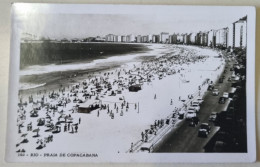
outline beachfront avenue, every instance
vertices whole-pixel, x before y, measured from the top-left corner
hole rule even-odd
[[[214,88],[218,88],[219,94],[217,96],[213,94],[213,90],[208,89],[205,93],[203,98],[203,102],[200,106],[200,111],[198,115],[199,121],[198,125],[192,126],[191,121],[182,121],[179,125],[177,129],[171,129],[168,136],[164,137],[163,142],[157,144],[157,146],[153,151],[158,153],[163,152],[246,152],[247,145],[246,140],[246,125],[245,127],[246,115],[245,108],[246,104],[244,96],[245,94],[245,81],[240,82],[234,79],[234,71],[237,71],[238,76],[244,72],[238,70],[237,66],[243,66],[246,64],[241,60],[242,52],[236,59],[226,52],[222,52],[226,61],[225,67],[222,73],[214,83]],[[211,128],[209,132],[206,136],[200,136],[200,125],[205,122],[209,124]],[[228,91],[228,96],[225,100],[224,104],[219,103],[219,99]],[[210,118],[213,112],[217,114],[214,119]]]

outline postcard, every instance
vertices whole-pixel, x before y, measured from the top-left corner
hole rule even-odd
[[[135,5],[65,4],[45,4],[13,3],[11,14],[11,43],[7,138],[6,149],[6,162],[91,162],[158,163],[181,162],[189,163],[198,162],[202,163],[215,162],[252,162],[256,161],[255,113],[255,8],[247,6],[203,6]]]

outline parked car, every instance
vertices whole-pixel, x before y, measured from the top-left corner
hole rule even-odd
[[[208,89],[208,91],[212,91],[214,88],[213,84],[209,84],[207,91]]]
[[[177,118],[182,119],[184,118],[184,116],[185,112],[186,111],[182,110],[178,112],[179,117]]]
[[[200,105],[200,102],[196,100],[194,101],[192,101],[192,105],[196,104],[194,105]]]
[[[216,87],[212,92],[212,93],[214,96],[218,96],[219,95],[219,91]]]
[[[229,93],[225,92],[224,91],[223,96],[224,98],[228,98],[229,97]]]
[[[216,112],[212,112],[210,116],[209,117],[209,121],[213,121],[214,122],[216,120],[217,114]]]
[[[193,117],[192,119],[191,117],[191,122],[189,123],[189,127],[190,126],[194,127],[198,125],[200,121],[198,117]]]
[[[221,141],[216,141],[213,147],[213,150],[211,151],[216,152],[224,152],[227,144],[225,142]]]
[[[198,137],[207,137],[210,132],[211,127],[210,127],[208,123],[202,123],[200,126],[198,133]]]
[[[188,111],[186,115],[186,120],[190,120],[194,117],[196,117],[196,112],[193,110],[188,110]]]
[[[153,151],[153,144],[148,142],[147,143],[143,143],[140,149],[142,152],[149,152],[149,153]]]
[[[224,104],[226,100],[226,98],[224,97],[220,97],[219,100],[219,104]]]
[[[198,97],[196,101],[200,102],[198,103],[201,104],[202,104],[204,100],[200,97]]]
[[[198,113],[200,109],[200,107],[198,103],[192,103],[192,104],[189,109],[193,109],[196,113]]]

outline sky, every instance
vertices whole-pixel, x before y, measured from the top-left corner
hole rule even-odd
[[[208,31],[212,29],[218,29],[226,27],[236,21],[240,18],[247,15],[249,8],[243,7],[216,7],[202,6],[198,7],[192,6],[154,6],[134,5],[130,6],[124,5],[64,5],[30,4],[14,4],[12,9],[13,15],[13,20],[15,20],[14,28],[19,29],[19,32],[25,32],[41,36],[58,39],[67,38],[82,38],[98,36],[104,36],[108,34],[123,35],[131,34],[138,35],[158,34],[162,32],[177,33],[186,33],[204,31]]]

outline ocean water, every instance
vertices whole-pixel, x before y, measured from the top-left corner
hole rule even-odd
[[[96,51],[94,51],[92,46],[92,53],[99,53],[105,50],[104,49],[108,50],[109,46],[113,46],[110,48],[115,50],[114,55],[111,49],[108,53],[102,56],[98,56],[89,58],[86,55],[85,58],[77,59],[71,58],[74,54],[70,55],[70,58],[66,57],[66,59],[62,59],[59,61],[53,60],[53,63],[36,64],[28,65],[25,67],[21,68],[19,73],[20,77],[19,82],[19,93],[34,93],[39,90],[46,90],[44,89],[52,90],[56,89],[60,87],[60,85],[69,85],[74,84],[81,80],[84,80],[89,74],[93,74],[95,72],[99,72],[116,68],[128,63],[144,61],[163,54],[168,50],[167,46],[158,44],[128,44],[126,47],[126,44],[113,44],[96,43],[95,45]],[[121,48],[122,46],[128,50],[123,52],[115,49],[115,48]],[[75,57],[79,57],[79,55],[75,55]]]

